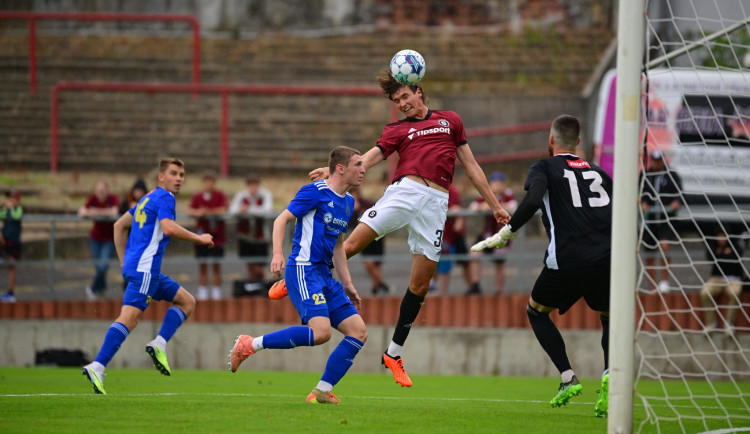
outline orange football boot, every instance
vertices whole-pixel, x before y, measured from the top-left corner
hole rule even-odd
[[[412,387],[412,381],[405,370],[404,367],[402,358],[398,356],[394,358],[390,356],[385,352],[382,357],[382,364],[386,367],[391,370],[394,376],[395,381],[403,387]]]
[[[281,279],[273,284],[269,290],[268,294],[269,298],[277,300],[285,297],[288,295],[287,288],[285,283],[285,279]]]
[[[316,404],[340,404],[340,400],[331,392],[325,392],[315,387],[306,399],[306,402]]]
[[[234,346],[230,352],[229,359],[230,357],[230,366],[231,372],[236,372],[242,362],[255,352],[252,346],[253,337],[248,335],[239,335],[236,340]]]

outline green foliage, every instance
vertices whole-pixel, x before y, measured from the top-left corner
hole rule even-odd
[[[743,67],[742,63],[749,50],[750,44],[750,34],[747,28],[745,27],[722,37],[716,39],[708,43],[708,49],[703,48],[701,53],[703,56],[702,65],[707,67],[716,68],[718,67],[738,70]]]

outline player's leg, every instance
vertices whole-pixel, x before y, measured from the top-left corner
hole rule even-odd
[[[162,300],[169,301],[173,304],[166,312],[160,329],[155,339],[148,343],[145,348],[146,353],[151,357],[154,366],[161,374],[169,376],[171,373],[167,357],[167,343],[173,337],[177,330],[187,319],[194,312],[196,304],[195,298],[184,288],[168,276],[164,275],[160,275],[158,285],[151,297],[154,300]]]
[[[293,326],[264,335],[255,337],[245,334],[238,336],[234,346],[230,352],[229,359],[230,370],[235,373],[242,362],[250,356],[263,349],[290,349],[299,346],[313,346],[327,342],[331,335],[331,325],[328,315],[328,306],[323,289],[325,283],[320,272],[331,273],[326,267],[322,267],[295,265],[290,265],[285,268],[285,280],[289,297],[299,314],[302,322],[305,326]]]
[[[601,343],[604,354],[604,370],[601,379],[600,389],[598,390],[599,395],[595,404],[595,416],[600,417],[607,417],[608,413],[608,394],[609,372],[608,367],[609,345],[609,311],[599,311],[602,328],[602,336]]]
[[[93,386],[95,394],[106,394],[103,386],[104,372],[106,367],[117,352],[129,334],[136,326],[148,302],[147,295],[139,292],[140,287],[149,285],[148,278],[143,279],[143,274],[138,277],[131,277],[123,299],[123,304],[120,314],[110,326],[105,335],[104,340],[94,362],[83,367],[83,374]]]
[[[378,234],[371,227],[366,224],[358,224],[344,242],[344,247],[347,257],[350,258],[359,253],[368,245],[378,237]]]
[[[364,345],[367,339],[367,330],[364,322],[341,288],[340,294],[328,293],[329,305],[334,307],[331,311],[331,321],[337,329],[345,335],[343,339],[332,352],[327,361],[325,369],[319,382],[307,398],[307,402],[316,403],[327,403],[336,404],[341,401],[333,394],[332,389],[343,377],[353,364],[353,360]]]
[[[551,407],[555,407],[567,404],[570,398],[580,395],[582,388],[569,362],[564,341],[558,329],[549,316],[553,310],[559,309],[561,313],[568,309],[572,303],[567,299],[564,284],[564,274],[559,270],[551,270],[545,267],[542,271],[534,286],[526,311],[530,324],[537,340],[560,373],[561,377],[561,382],[556,395],[550,402]]]
[[[608,258],[594,266],[581,270],[577,274],[591,277],[577,284],[577,286],[582,288],[584,300],[591,310],[598,311],[602,328],[601,344],[604,358],[604,369],[601,376],[601,388],[597,391],[599,395],[595,404],[594,412],[595,416],[606,418],[608,413],[609,351],[609,338],[610,324],[609,317],[610,295],[610,259]]]

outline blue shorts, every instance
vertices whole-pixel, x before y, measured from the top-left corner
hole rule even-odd
[[[144,311],[151,300],[159,300],[172,301],[180,287],[179,284],[168,276],[160,273],[158,274],[142,273],[136,272],[136,273],[123,276],[127,284],[123,298],[123,305],[127,305],[132,306]]]
[[[333,328],[337,328],[342,321],[353,315],[357,316],[358,312],[347,296],[341,283],[334,279],[329,268],[326,264],[313,264],[311,265],[288,265],[285,269],[285,279],[289,297],[300,316],[302,324],[307,324],[310,319],[317,316],[329,317]]]

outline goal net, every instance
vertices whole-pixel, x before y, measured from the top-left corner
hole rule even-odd
[[[646,2],[645,40],[646,44],[641,112],[643,120],[640,196],[638,297],[636,303],[635,430],[646,432],[750,431],[750,297],[748,275],[750,260],[750,28],[750,0],[652,0]],[[638,410],[641,403],[646,413]]]

